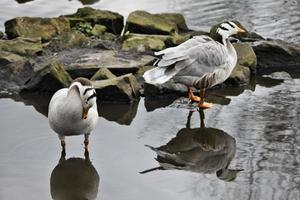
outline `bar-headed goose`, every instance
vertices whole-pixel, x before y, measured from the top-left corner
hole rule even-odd
[[[85,78],[76,78],[72,83],[69,88],[64,88],[59,90],[55,93],[51,99],[49,106],[48,119],[49,117],[49,123],[52,129],[58,134],[63,150],[65,149],[65,136],[78,135],[84,134],[85,138],[84,143],[86,149],[89,142],[89,135],[95,127],[98,120],[98,116],[96,98],[96,94],[95,90],[92,85],[91,81]]]
[[[198,107],[203,108],[208,108],[213,105],[204,101],[205,89],[212,87],[225,81],[230,75],[237,62],[237,55],[235,50],[228,38],[232,35],[236,34],[239,32],[246,32],[230,20],[219,25],[217,32],[222,38],[222,43],[220,43],[207,36],[196,36],[183,43],[178,46],[166,49],[155,53],[156,55],[161,56],[154,64],[156,68],[146,71],[143,77],[147,83],[154,84],[162,84],[173,78],[175,82],[182,83],[188,87],[189,99],[192,101],[199,101]],[[200,98],[193,95],[191,87],[195,87],[196,89],[200,89]]]

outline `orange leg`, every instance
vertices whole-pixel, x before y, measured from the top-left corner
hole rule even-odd
[[[191,87],[188,86],[187,89],[188,87],[188,97],[191,102],[200,102],[201,100],[202,99],[198,96],[196,96],[194,95],[192,90]]]
[[[205,97],[205,89],[201,89],[203,90],[200,90],[200,101],[198,105],[198,107],[204,109],[210,108],[214,105],[212,103],[208,103],[204,101]]]

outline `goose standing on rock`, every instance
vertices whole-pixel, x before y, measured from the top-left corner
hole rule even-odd
[[[96,99],[96,94],[95,90],[92,85],[91,81],[85,78],[76,78],[72,83],[69,88],[64,88],[59,90],[55,93],[51,99],[49,106],[49,113],[48,115],[50,127],[58,134],[64,152],[65,148],[65,136],[78,135],[84,134],[85,138],[84,142],[86,151],[89,143],[89,136],[91,132],[95,127],[98,120],[98,115]]]
[[[236,34],[240,32],[246,32],[242,28],[238,27],[234,22],[228,21],[219,25],[217,32],[222,38],[222,43],[220,43],[207,36],[196,36],[183,43],[178,46],[166,49],[155,53],[155,55],[162,56],[154,64],[155,68],[147,71],[143,76],[146,82],[152,84],[162,84],[173,78],[175,82],[186,85],[188,89],[189,100],[199,102],[198,107],[201,108],[209,108],[213,104],[204,102],[205,90],[225,81],[230,75],[237,62],[237,55],[233,46],[229,40],[229,36]],[[195,87],[196,89],[200,89],[200,97],[194,95],[190,87]]]

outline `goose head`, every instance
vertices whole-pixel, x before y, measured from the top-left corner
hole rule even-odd
[[[220,35],[221,35],[223,39],[227,39],[229,37],[238,33],[246,32],[245,31],[245,30],[237,26],[234,22],[230,21],[227,21],[219,25],[219,27],[218,27],[216,32]]]
[[[96,92],[93,86],[91,81],[85,78],[79,77],[81,78],[76,78],[72,83],[69,88],[69,93],[74,90],[79,94],[82,104],[82,119],[86,119],[87,118],[89,109],[95,105],[96,105],[96,96],[97,98]]]

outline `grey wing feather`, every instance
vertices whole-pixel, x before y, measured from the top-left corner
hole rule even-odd
[[[224,46],[207,36],[197,36],[176,47],[166,49],[156,53],[156,55],[163,55],[161,60],[157,64],[158,67],[165,67],[170,65],[175,64],[174,69],[181,75],[198,74],[200,70],[203,74],[207,73],[212,72],[218,67],[222,66],[228,62],[227,52]]]

